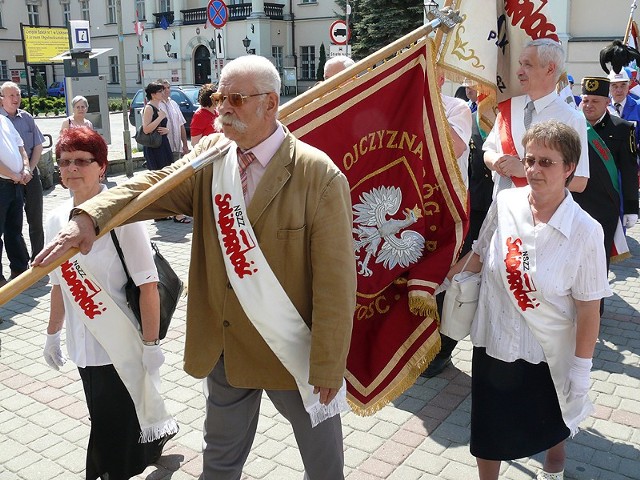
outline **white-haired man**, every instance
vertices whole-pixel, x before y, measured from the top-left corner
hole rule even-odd
[[[82,205],[63,232],[36,258],[36,264],[47,262],[73,245],[88,250],[99,228],[138,193],[206,150],[230,148],[228,152],[138,214],[132,220],[158,218],[182,211],[194,217],[194,234],[192,242],[184,368],[192,376],[206,379],[206,418],[204,427],[203,480],[239,480],[255,435],[262,392],[266,391],[280,413],[292,424],[308,480],[343,480],[343,438],[339,413],[344,403],[344,377],[355,303],[356,275],[352,234],[352,211],[348,181],[326,154],[296,139],[277,119],[281,78],[270,60],[251,54],[231,61],[223,68],[217,92],[211,96],[220,113],[215,125],[224,133],[207,136],[183,159],[162,170],[143,174]]]
[[[43,210],[43,190],[38,167],[43,149],[44,138],[33,117],[26,111],[20,108],[21,100],[21,92],[19,86],[13,82],[4,82],[0,88],[1,100],[0,114],[8,118],[20,135],[24,143],[24,148],[29,161],[28,169],[31,177],[26,183],[24,189],[24,208],[28,225],[32,260],[40,252],[44,245]]]
[[[533,124],[553,119],[566,123],[576,129],[581,139],[582,151],[574,178],[569,186],[569,190],[580,192],[585,189],[589,176],[589,166],[586,121],[583,114],[562,100],[555,91],[558,79],[564,71],[564,51],[560,44],[551,39],[539,39],[528,42],[519,57],[518,78],[523,95],[514,97],[499,105],[500,115],[483,146],[485,163],[494,173],[495,192],[514,185],[518,186],[526,184],[525,170],[521,160],[524,155],[524,148],[521,141],[526,130]]]
[[[355,64],[354,60],[346,56],[339,55],[331,58],[325,63],[324,68],[324,79],[326,80],[349,67]]]

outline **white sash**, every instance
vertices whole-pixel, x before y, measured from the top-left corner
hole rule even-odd
[[[576,435],[580,423],[592,413],[593,407],[587,395],[568,402],[568,396],[562,393],[575,351],[576,341],[576,321],[561,315],[559,311],[548,304],[536,289],[534,280],[536,271],[536,243],[533,217],[528,200],[530,186],[518,189],[503,190],[499,195],[497,201],[499,221],[498,234],[505,266],[500,270],[507,294],[524,319],[543,349],[555,388],[564,421],[571,432],[571,436]]]
[[[109,295],[107,294],[82,262],[82,255],[79,254],[62,264],[60,273],[62,280],[60,285],[63,295],[67,296],[83,323],[108,354],[119,376],[123,382],[133,401],[141,430],[139,443],[147,443],[178,431],[178,424],[167,412],[162,398],[159,392],[160,384],[159,373],[153,376],[149,375],[142,366],[142,344],[139,333],[129,319]]]
[[[313,387],[309,383],[311,340],[311,332],[282,287],[267,262],[259,246],[247,215],[239,174],[236,145],[233,144],[226,156],[213,164],[212,196],[216,227],[228,278],[239,301],[248,318],[278,358],[295,380],[313,427],[326,419],[347,410],[345,381],[330,405],[320,405],[319,395],[313,393]]]

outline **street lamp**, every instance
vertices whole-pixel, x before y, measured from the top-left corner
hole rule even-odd
[[[169,58],[177,58],[177,53],[170,53],[171,49],[171,44],[167,41],[164,46],[164,48]]]
[[[215,39],[213,38],[208,41],[208,45],[210,46],[210,50],[213,52],[215,52],[215,46],[216,48]]]
[[[245,46],[246,52],[247,54],[251,53],[249,49],[250,43],[251,45],[251,41],[246,35],[245,37],[242,41],[244,48]]]

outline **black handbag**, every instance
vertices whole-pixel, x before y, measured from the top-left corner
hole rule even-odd
[[[162,135],[155,130],[150,133],[144,133],[142,125],[138,129],[134,138],[139,145],[145,146],[151,148],[159,148],[162,143]]]
[[[167,333],[171,320],[184,287],[183,283],[172,268],[169,263],[161,254],[156,244],[151,242],[153,253],[154,262],[158,272],[158,288],[160,300],[160,319],[159,338],[164,339]],[[127,277],[127,282],[125,286],[126,297],[129,308],[132,310],[142,329],[142,325],[139,302],[140,295],[140,291],[139,287],[135,285],[128,271],[120,245],[115,232],[111,230],[111,236]]]

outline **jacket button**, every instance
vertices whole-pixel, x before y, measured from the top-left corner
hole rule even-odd
[[[224,322],[223,320],[223,325],[224,327],[228,327],[230,324],[229,322],[225,320]]]

